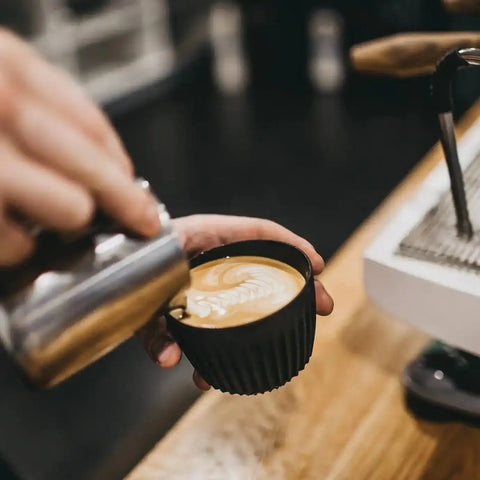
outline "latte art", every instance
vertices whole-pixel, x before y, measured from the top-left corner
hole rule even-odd
[[[207,328],[230,326],[251,322],[266,316],[280,309],[288,303],[298,294],[305,284],[303,276],[296,270],[283,262],[262,257],[248,256],[241,256],[216,260],[199,266],[191,270],[191,287],[185,292],[186,298],[186,317],[181,320],[186,323]]]
[[[271,266],[252,263],[247,264],[230,262],[217,265],[208,270],[197,286],[202,290],[192,289],[187,295],[187,311],[202,318],[226,315],[228,311],[242,304],[255,304],[256,308],[260,308],[262,304],[266,304],[277,307],[282,305],[289,301],[297,292],[295,279],[288,274]],[[232,287],[208,292],[209,288],[217,288],[230,285]]]

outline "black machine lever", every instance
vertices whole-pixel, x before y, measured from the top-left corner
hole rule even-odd
[[[480,65],[480,49],[468,48],[449,52],[437,63],[431,85],[433,101],[439,117],[440,131],[440,138],[449,172],[452,196],[457,220],[457,231],[459,236],[467,240],[471,239],[473,235],[473,229],[469,214],[463,176],[458,157],[458,151],[454,127],[453,114],[452,85],[457,71],[467,67]]]
[[[452,85],[457,71],[467,67],[480,65],[480,49],[473,48],[450,51],[437,63],[435,71],[433,75],[431,88],[433,101],[439,118],[440,128],[440,138],[446,160],[450,178],[451,190],[457,221],[457,231],[459,236],[467,240],[471,239],[473,235],[473,230],[469,214],[462,171],[460,166],[454,127],[453,114]]]

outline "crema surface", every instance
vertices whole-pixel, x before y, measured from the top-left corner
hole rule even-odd
[[[254,321],[269,315],[280,309],[288,303],[298,294],[305,284],[305,280],[301,274],[292,267],[282,262],[264,257],[252,256],[240,256],[221,259],[206,263],[191,270],[191,287],[182,295],[186,295],[186,314],[182,321],[191,325],[207,328],[214,328],[238,325]]]

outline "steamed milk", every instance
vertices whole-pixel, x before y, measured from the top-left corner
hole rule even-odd
[[[182,322],[198,327],[213,328],[232,326],[251,322],[269,315],[280,309],[292,300],[301,290],[305,284],[305,280],[301,274],[291,266],[276,260],[255,256],[240,256],[215,260],[201,265],[191,270],[191,284],[189,289],[182,294],[186,297],[186,315],[182,318]]]

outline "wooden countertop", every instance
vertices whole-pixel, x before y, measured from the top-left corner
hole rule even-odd
[[[442,159],[438,144],[362,226],[351,237],[328,264],[322,278],[337,303],[334,312],[329,318],[318,318],[314,353],[305,371],[284,387],[271,393],[250,397],[232,396],[211,391],[202,396],[169,433],[128,476],[128,480],[407,480],[471,480],[480,479],[480,430],[457,424],[433,424],[417,420],[406,411],[399,376],[406,363],[418,353],[426,341],[427,337],[380,311],[366,298],[362,276],[362,256],[364,249],[395,210],[407,200],[432,168]],[[462,133],[480,114],[480,102],[464,118],[459,128]]]

